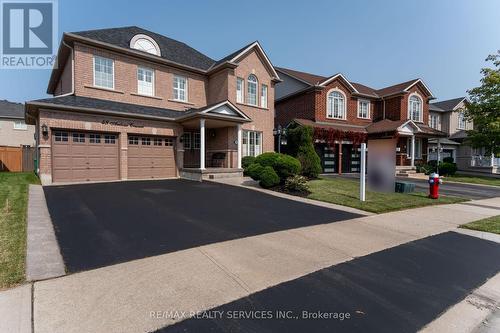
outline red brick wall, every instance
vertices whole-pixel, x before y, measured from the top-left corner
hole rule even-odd
[[[315,117],[315,112],[314,108],[315,102],[315,91],[309,91],[304,93],[296,95],[279,102],[275,104],[276,112],[276,124],[284,126],[288,125],[293,119],[298,118],[305,119],[309,119],[313,120]]]
[[[61,75],[61,77],[55,89],[54,95],[59,95],[63,94],[70,93],[72,88],[72,60],[73,59],[69,58],[65,66]]]
[[[402,119],[401,116],[403,112],[402,109],[403,105],[402,100],[402,96],[394,96],[394,97],[386,99],[385,100],[385,119],[396,120],[398,120]],[[407,110],[407,107],[404,109]],[[404,119],[407,117],[403,118]]]
[[[410,89],[408,94],[406,94],[402,97],[401,114],[401,119],[409,119],[408,114],[408,102],[410,97],[412,93],[417,93],[423,101],[423,117],[422,121],[424,124],[428,124],[429,114],[429,98],[425,92],[422,88],[420,84],[416,84]]]

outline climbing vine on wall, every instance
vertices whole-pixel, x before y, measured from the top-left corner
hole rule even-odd
[[[333,146],[337,140],[338,142],[343,141],[352,141],[354,145],[358,145],[366,141],[367,137],[366,133],[355,132],[351,131],[343,131],[335,129],[318,128],[314,128],[314,140],[326,143],[329,146]]]

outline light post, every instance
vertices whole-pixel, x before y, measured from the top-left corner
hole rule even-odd
[[[285,133],[285,129],[283,129],[281,125],[278,125],[278,127],[274,129],[273,130],[273,135],[278,137],[278,153],[282,152],[281,151],[281,135]]]

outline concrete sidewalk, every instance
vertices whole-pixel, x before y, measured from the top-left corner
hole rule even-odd
[[[297,278],[320,269],[417,239],[455,229],[458,225],[499,214],[500,197],[468,203],[428,207],[358,218],[351,220],[283,231],[218,243],[102,268],[34,283],[34,332],[147,332],[172,324],[179,320],[156,314],[168,311],[197,311],[209,309],[229,302],[274,285]]]

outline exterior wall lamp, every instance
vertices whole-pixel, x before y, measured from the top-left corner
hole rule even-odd
[[[45,123],[41,126],[42,134],[45,137],[49,136],[48,135],[48,127]]]

